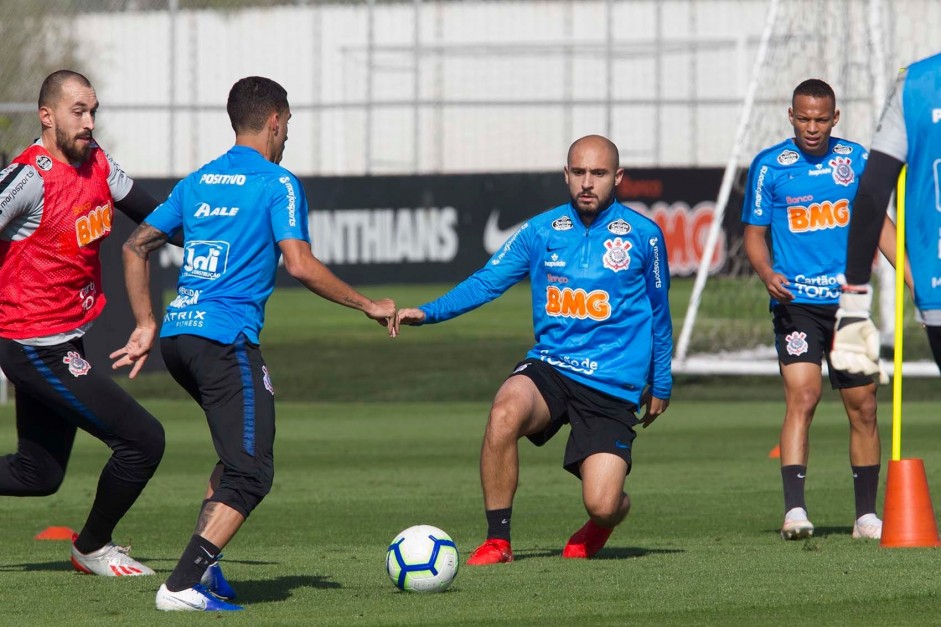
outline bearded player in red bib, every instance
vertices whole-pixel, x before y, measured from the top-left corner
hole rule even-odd
[[[18,451],[0,458],[0,496],[45,496],[57,492],[62,482],[78,428],[103,441],[113,451],[100,476],[92,508],[82,530],[72,538],[71,561],[76,571],[103,576],[153,575],[153,570],[128,556],[128,548],[115,545],[111,534],[152,477],[164,452],[163,426],[110,378],[107,370],[87,362],[82,338],[106,305],[101,283],[100,244],[110,233],[114,206],[139,223],[158,203],[132,181],[92,138],[98,104],[95,90],[83,75],[63,69],[48,76],[40,87],[38,116],[42,126],[41,137],[0,173],[0,366],[15,388]]]

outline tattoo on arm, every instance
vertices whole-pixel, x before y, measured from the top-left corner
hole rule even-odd
[[[143,259],[146,259],[150,252],[159,248],[165,244],[168,240],[167,234],[143,222],[136,228],[127,241],[126,245],[134,254]]]

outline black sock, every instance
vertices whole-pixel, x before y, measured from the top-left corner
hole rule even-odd
[[[510,542],[510,534],[512,507],[509,508],[492,510],[485,511],[488,524],[488,528],[487,539],[502,539]]]
[[[174,592],[190,588],[198,584],[209,565],[217,559],[221,549],[199,535],[193,534],[177,565],[166,582],[167,590]]]
[[[853,474],[856,512],[857,519],[863,515],[876,512],[876,499],[881,465],[877,464],[872,466],[851,466]]]
[[[800,465],[781,466],[781,474],[783,482],[785,513],[794,508],[800,507],[806,510],[804,494],[804,486],[807,467]]]
[[[75,542],[76,549],[83,554],[91,553],[111,542],[114,529],[142,492],[146,482],[130,482],[117,477],[109,464],[100,475],[95,499],[85,524]]]

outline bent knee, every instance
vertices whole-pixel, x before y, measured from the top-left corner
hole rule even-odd
[[[630,509],[630,499],[626,493],[622,493],[615,498],[605,498],[593,499],[589,502],[585,503],[586,510],[590,517],[598,524],[605,527],[612,527],[620,523],[628,513]]]
[[[19,476],[15,486],[10,486],[8,490],[4,490],[4,494],[11,496],[38,497],[49,496],[55,494],[61,486],[64,479],[64,472],[59,472],[55,469],[47,469],[46,471],[40,472],[36,472],[23,476]]]
[[[232,508],[247,518],[252,511],[258,506],[271,491],[273,484],[273,472],[261,472],[250,477],[240,476],[232,477],[223,471],[218,489],[214,492],[210,500],[220,502]]]
[[[512,438],[517,439],[522,436],[525,430],[526,416],[511,404],[505,403],[495,403],[491,409],[486,430],[488,436],[500,438]]]

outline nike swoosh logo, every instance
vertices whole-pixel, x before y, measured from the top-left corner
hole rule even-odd
[[[488,254],[493,254],[502,247],[505,242],[520,228],[525,221],[519,223],[507,229],[501,229],[499,226],[499,219],[500,211],[494,210],[490,214],[485,225],[483,237],[483,241],[484,247]]]
[[[807,476],[804,474],[799,473],[795,476],[797,476],[797,478],[804,478]]]
[[[629,445],[623,444],[620,440],[616,440],[615,443],[615,447],[621,449],[629,449],[630,447]]]

